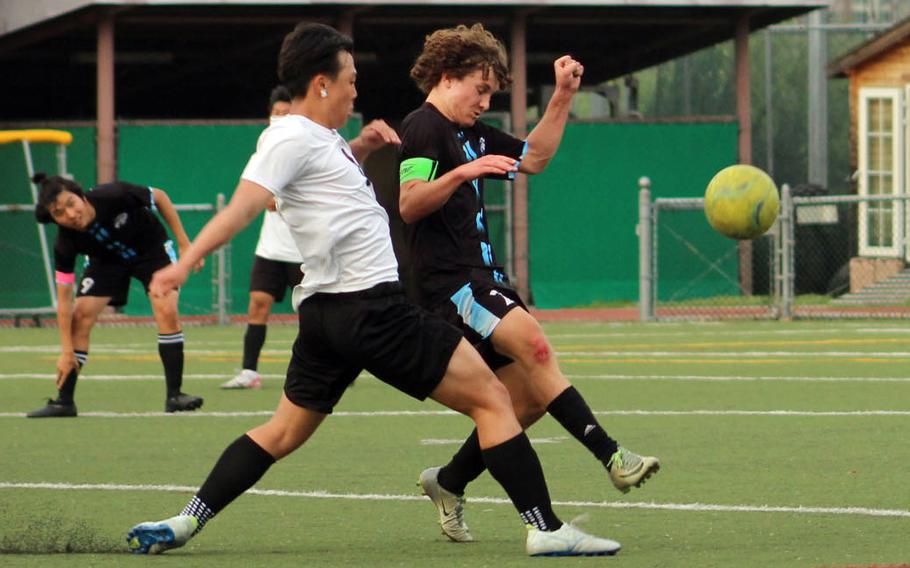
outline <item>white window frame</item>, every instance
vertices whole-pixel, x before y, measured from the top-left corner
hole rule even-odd
[[[858,190],[860,196],[869,196],[868,131],[868,103],[870,99],[891,99],[894,111],[892,117],[892,130],[894,137],[892,148],[893,180],[892,185],[895,195],[904,192],[904,176],[903,167],[905,152],[905,138],[903,123],[902,88],[861,88],[859,92],[858,127],[858,165],[859,169]],[[904,209],[899,202],[895,204],[892,219],[892,246],[869,246],[869,230],[867,218],[869,204],[862,201],[859,205],[859,255],[866,257],[902,257],[902,245],[904,237],[904,223],[901,218]]]
[[[910,162],[910,103],[910,83],[904,86],[904,97],[902,103],[902,111],[899,113],[902,118],[902,126],[901,126],[903,153],[901,154],[904,158],[900,163],[901,168],[902,182],[899,187],[903,195],[910,195],[910,191],[907,166]],[[902,200],[898,209],[900,216],[903,220],[903,237],[901,245],[903,249],[904,260],[910,262],[910,226],[910,201]]]

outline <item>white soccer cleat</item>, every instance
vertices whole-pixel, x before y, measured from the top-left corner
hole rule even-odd
[[[611,456],[608,464],[609,476],[614,486],[623,493],[628,493],[632,487],[639,487],[652,475],[657,473],[661,467],[658,457],[642,456],[621,447]]]
[[[473,542],[474,540],[464,520],[463,509],[465,502],[463,495],[457,495],[441,487],[438,482],[438,474],[441,468],[435,467],[424,470],[419,477],[419,484],[422,488],[425,495],[429,497],[436,507],[439,514],[439,522],[443,534],[455,542]]]
[[[198,527],[198,521],[195,516],[179,515],[162,521],[154,522],[145,522],[132,527],[127,536],[127,540],[130,551],[136,554],[159,554],[167,550],[181,547],[189,541]]]
[[[539,530],[529,525],[526,543],[526,552],[531,556],[613,556],[621,549],[620,543],[612,540],[592,536],[578,529],[569,523],[564,523],[558,530],[549,532]]]
[[[245,389],[257,389],[261,388],[261,375],[256,371],[244,369],[233,378],[221,385],[221,389],[230,389],[234,390]]]

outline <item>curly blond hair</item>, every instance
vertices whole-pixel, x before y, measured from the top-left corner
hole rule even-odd
[[[441,81],[443,72],[456,79],[460,79],[477,70],[482,70],[485,80],[491,71],[499,84],[500,90],[508,87],[511,83],[507,55],[504,45],[478,22],[470,27],[459,25],[457,27],[438,30],[427,36],[422,51],[410,71],[410,76],[422,92],[428,93]]]

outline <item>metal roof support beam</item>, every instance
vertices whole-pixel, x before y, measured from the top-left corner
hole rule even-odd
[[[97,61],[96,65],[97,103],[97,163],[96,180],[98,184],[111,182],[116,179],[115,120],[115,77],[114,73],[115,57],[115,43],[114,34],[115,30],[114,15],[109,12],[104,12],[97,24]]]
[[[739,128],[738,145],[738,162],[742,164],[752,164],[752,142],[750,86],[750,66],[749,49],[750,17],[748,13],[742,16],[736,21],[735,40],[736,105]],[[741,291],[744,295],[752,295],[753,291],[752,256],[752,241],[741,241],[738,248],[739,260],[739,280]]]
[[[336,25],[337,30],[344,35],[353,38],[354,14],[350,11],[345,11],[338,17]]]
[[[828,112],[827,83],[825,64],[827,60],[826,32],[822,26],[822,10],[815,10],[808,15],[808,123],[809,127],[808,138],[808,182],[828,188],[828,140],[827,117]]]
[[[744,164],[752,164],[752,156],[751,101],[750,97],[751,89],[751,73],[749,53],[749,40],[750,28],[749,15],[744,15],[739,18],[736,24],[735,43],[736,105],[739,128],[738,147],[738,162]]]
[[[511,71],[512,75],[511,98],[511,117],[513,136],[524,139],[527,135],[527,46],[526,42],[527,28],[527,14],[523,9],[515,12],[511,27]],[[530,304],[529,274],[528,209],[528,180],[526,175],[518,174],[513,184],[513,206],[514,276],[516,288],[519,294],[526,303]]]

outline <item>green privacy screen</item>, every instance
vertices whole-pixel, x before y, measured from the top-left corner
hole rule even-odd
[[[592,305],[614,302],[636,302],[638,298],[638,242],[635,230],[638,216],[638,179],[644,175],[651,179],[652,197],[701,197],[709,179],[722,167],[735,163],[737,158],[737,123],[727,120],[716,122],[655,123],[572,123],[568,125],[559,150],[545,171],[529,179],[530,257],[530,282],[534,305],[542,309]],[[702,241],[717,240],[702,215],[688,215],[685,227],[680,228],[698,247]],[[689,261],[662,261],[661,279],[691,280],[688,272],[699,269]],[[708,278],[701,284],[710,287],[715,284]]]
[[[215,204],[218,193],[223,193],[228,201],[249,158],[255,150],[256,142],[266,124],[245,123],[195,124],[128,124],[119,126],[118,175],[120,179],[165,190],[174,202],[180,204],[203,203]],[[231,242],[230,273],[230,312],[245,313],[248,305],[249,277],[262,220],[262,216],[238,233]],[[180,309],[182,314],[211,314],[213,301],[212,264],[210,257],[202,271],[192,275],[181,291]],[[147,316],[152,311],[140,284],[134,281],[131,286],[130,298],[125,313]],[[212,216],[212,212],[181,212],[181,219],[190,238],[194,238]],[[349,140],[360,132],[361,118],[355,115],[340,132]],[[289,293],[283,302],[274,306],[273,313],[292,313]]]
[[[25,309],[51,306],[52,294],[45,270],[44,259],[40,245],[38,227],[31,210],[0,213],[0,259],[4,268],[0,271],[0,309]],[[33,201],[21,142],[0,145],[0,204],[31,204]],[[53,125],[55,129],[65,130],[73,134],[73,141],[67,148],[67,169],[86,187],[91,187],[95,178],[95,128],[82,126]],[[34,170],[52,175],[57,173],[56,144],[41,143],[30,145]],[[46,228],[47,241],[51,259],[56,226],[50,223]]]
[[[530,265],[533,300],[539,308],[557,308],[620,301],[638,301],[637,221],[637,178],[650,176],[654,197],[700,197],[708,180],[717,170],[736,161],[736,123],[730,121],[705,123],[569,123],[559,151],[545,172],[530,178]],[[120,124],[118,131],[118,178],[165,189],[175,203],[214,203],[218,192],[229,198],[265,124],[247,122],[210,124]],[[35,225],[31,212],[1,214],[0,251],[8,270],[0,271],[0,308],[35,307],[50,305]],[[245,313],[248,300],[248,278],[261,222],[260,218],[234,238],[231,249],[231,312]],[[0,204],[31,202],[20,144],[0,145]],[[69,169],[86,188],[95,182],[95,130],[89,127],[64,128],[75,134],[68,152]],[[213,306],[211,263],[201,272],[192,276],[181,292],[181,311],[185,314],[210,314]],[[661,279],[691,280],[688,273],[697,268],[690,261],[664,262],[680,244],[661,238]],[[501,213],[490,215],[491,238],[500,261],[505,261],[505,237]],[[683,229],[695,239],[716,239],[700,215],[686,215]],[[146,315],[151,311],[140,284],[133,282],[126,313]],[[191,239],[212,216],[207,212],[185,212],[180,215]],[[53,145],[33,145],[37,169],[54,170]],[[501,183],[488,185],[487,200],[490,205],[503,203]],[[357,116],[342,131],[348,140],[358,133],[362,122]],[[287,297],[275,313],[291,311]],[[53,243],[53,226],[48,231],[49,242]]]

